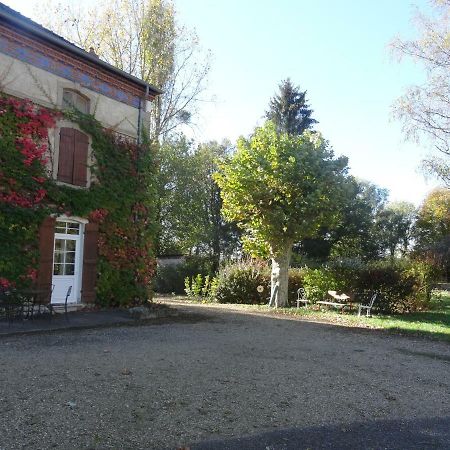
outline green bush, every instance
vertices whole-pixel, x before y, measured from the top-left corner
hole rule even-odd
[[[211,297],[215,300],[221,303],[232,303],[261,304],[268,303],[270,296],[270,287],[271,283],[270,270],[270,266],[265,262],[250,260],[246,260],[239,262],[226,265],[221,268],[218,275],[212,282]],[[303,286],[303,269],[289,269],[289,290],[288,292],[290,304],[296,304],[297,294],[297,290]]]
[[[392,261],[388,260],[369,263],[365,264],[358,260],[347,259],[331,262],[326,266],[316,269],[304,268],[303,279],[304,287],[309,299],[314,302],[325,299],[328,290],[334,290],[352,295],[369,291],[376,291],[380,293],[378,297],[374,308],[383,313],[403,313],[422,309],[429,303],[435,272],[431,266],[423,262],[405,259]]]
[[[186,257],[185,262],[176,265],[158,266],[156,276],[154,280],[154,291],[161,294],[172,293],[179,295],[185,294],[185,281],[186,277],[190,278],[199,274],[204,278],[208,275],[212,276],[212,263],[209,258],[197,257]]]
[[[316,302],[324,299],[327,293],[327,290],[339,290],[337,286],[337,282],[334,278],[332,273],[325,267],[323,268],[313,269],[305,268],[303,276],[303,283],[307,298],[312,302]]]
[[[199,297],[205,298],[209,298],[211,294],[211,279],[209,275],[207,275],[204,277],[200,274],[190,277],[185,277],[185,292],[188,297],[201,298]]]
[[[239,262],[223,265],[213,283],[213,289],[212,296],[214,300],[220,303],[234,303],[257,304],[262,304],[267,302],[270,295],[270,276],[268,276],[268,265],[262,262],[253,260],[244,260]]]
[[[401,260],[393,262],[384,261],[368,264],[368,266],[361,271],[357,280],[357,290],[375,290],[381,293],[376,303],[376,308],[383,313],[399,313],[410,312],[424,309],[429,304],[431,297],[431,292],[435,274],[432,266],[418,261]]]

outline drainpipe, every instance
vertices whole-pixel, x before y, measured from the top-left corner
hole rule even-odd
[[[137,145],[140,145],[141,141],[141,124],[142,106],[142,98],[140,98],[139,101],[138,119],[137,128]]]
[[[148,97],[149,93],[149,86],[147,85],[144,99],[140,98],[139,101],[139,105],[137,133],[138,135],[137,140],[137,144],[140,145],[142,140],[141,138],[142,130],[142,124],[143,120],[142,113],[143,105],[145,105],[145,103]]]

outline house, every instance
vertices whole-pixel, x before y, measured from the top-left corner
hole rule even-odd
[[[102,125],[129,140],[139,142],[142,128],[148,120],[147,106],[161,91],[145,82],[120,70],[101,60],[92,52],[87,52],[47,29],[0,3],[0,91],[9,96],[21,99],[30,99],[34,104],[51,109],[63,109],[70,106],[84,113],[92,114]],[[98,226],[87,217],[68,216],[62,214],[49,216],[39,228],[39,249],[40,257],[37,279],[40,288],[53,288],[51,302],[60,302],[64,300],[68,287],[72,287],[69,303],[88,303],[94,301],[95,296]],[[48,172],[58,186],[71,186],[75,189],[89,190],[94,179],[90,169],[95,162],[92,150],[92,138],[78,124],[66,118],[59,118],[55,128],[49,131],[49,147]]]

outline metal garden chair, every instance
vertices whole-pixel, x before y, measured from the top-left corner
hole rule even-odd
[[[49,305],[50,313],[51,311],[50,317],[54,314],[56,314],[55,307],[64,307],[65,320],[69,321],[68,314],[67,306],[68,304],[68,298],[70,297],[72,289],[72,286],[69,286],[66,295],[64,303],[50,303]]]
[[[358,312],[358,316],[361,316],[361,313],[364,308],[366,311],[366,317],[370,317],[371,315],[371,310],[377,298],[378,294],[379,293],[374,293],[371,297],[369,304],[367,305],[360,304],[359,307]]]
[[[297,308],[301,307],[300,306],[300,303],[304,303],[305,308],[309,307],[308,306],[308,303],[310,303],[306,296],[306,293],[304,288],[299,288],[297,291]]]

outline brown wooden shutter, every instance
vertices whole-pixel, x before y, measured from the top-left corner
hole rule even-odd
[[[39,231],[39,255],[40,253],[37,284],[39,289],[44,289],[49,290],[51,289],[53,270],[54,233],[55,231],[55,219],[51,217],[47,217],[41,225]]]
[[[80,186],[87,186],[87,163],[88,153],[89,139],[87,135],[77,130],[74,130],[74,145],[73,180],[73,184]]]
[[[70,128],[61,128],[60,131],[59,154],[58,167],[58,172],[57,179],[62,182],[71,183],[73,182],[73,177],[74,155],[75,150],[74,129]]]
[[[95,291],[97,275],[98,244],[98,223],[89,223],[85,225],[84,241],[83,264],[82,285],[81,298],[83,303],[91,303],[95,301]]]

